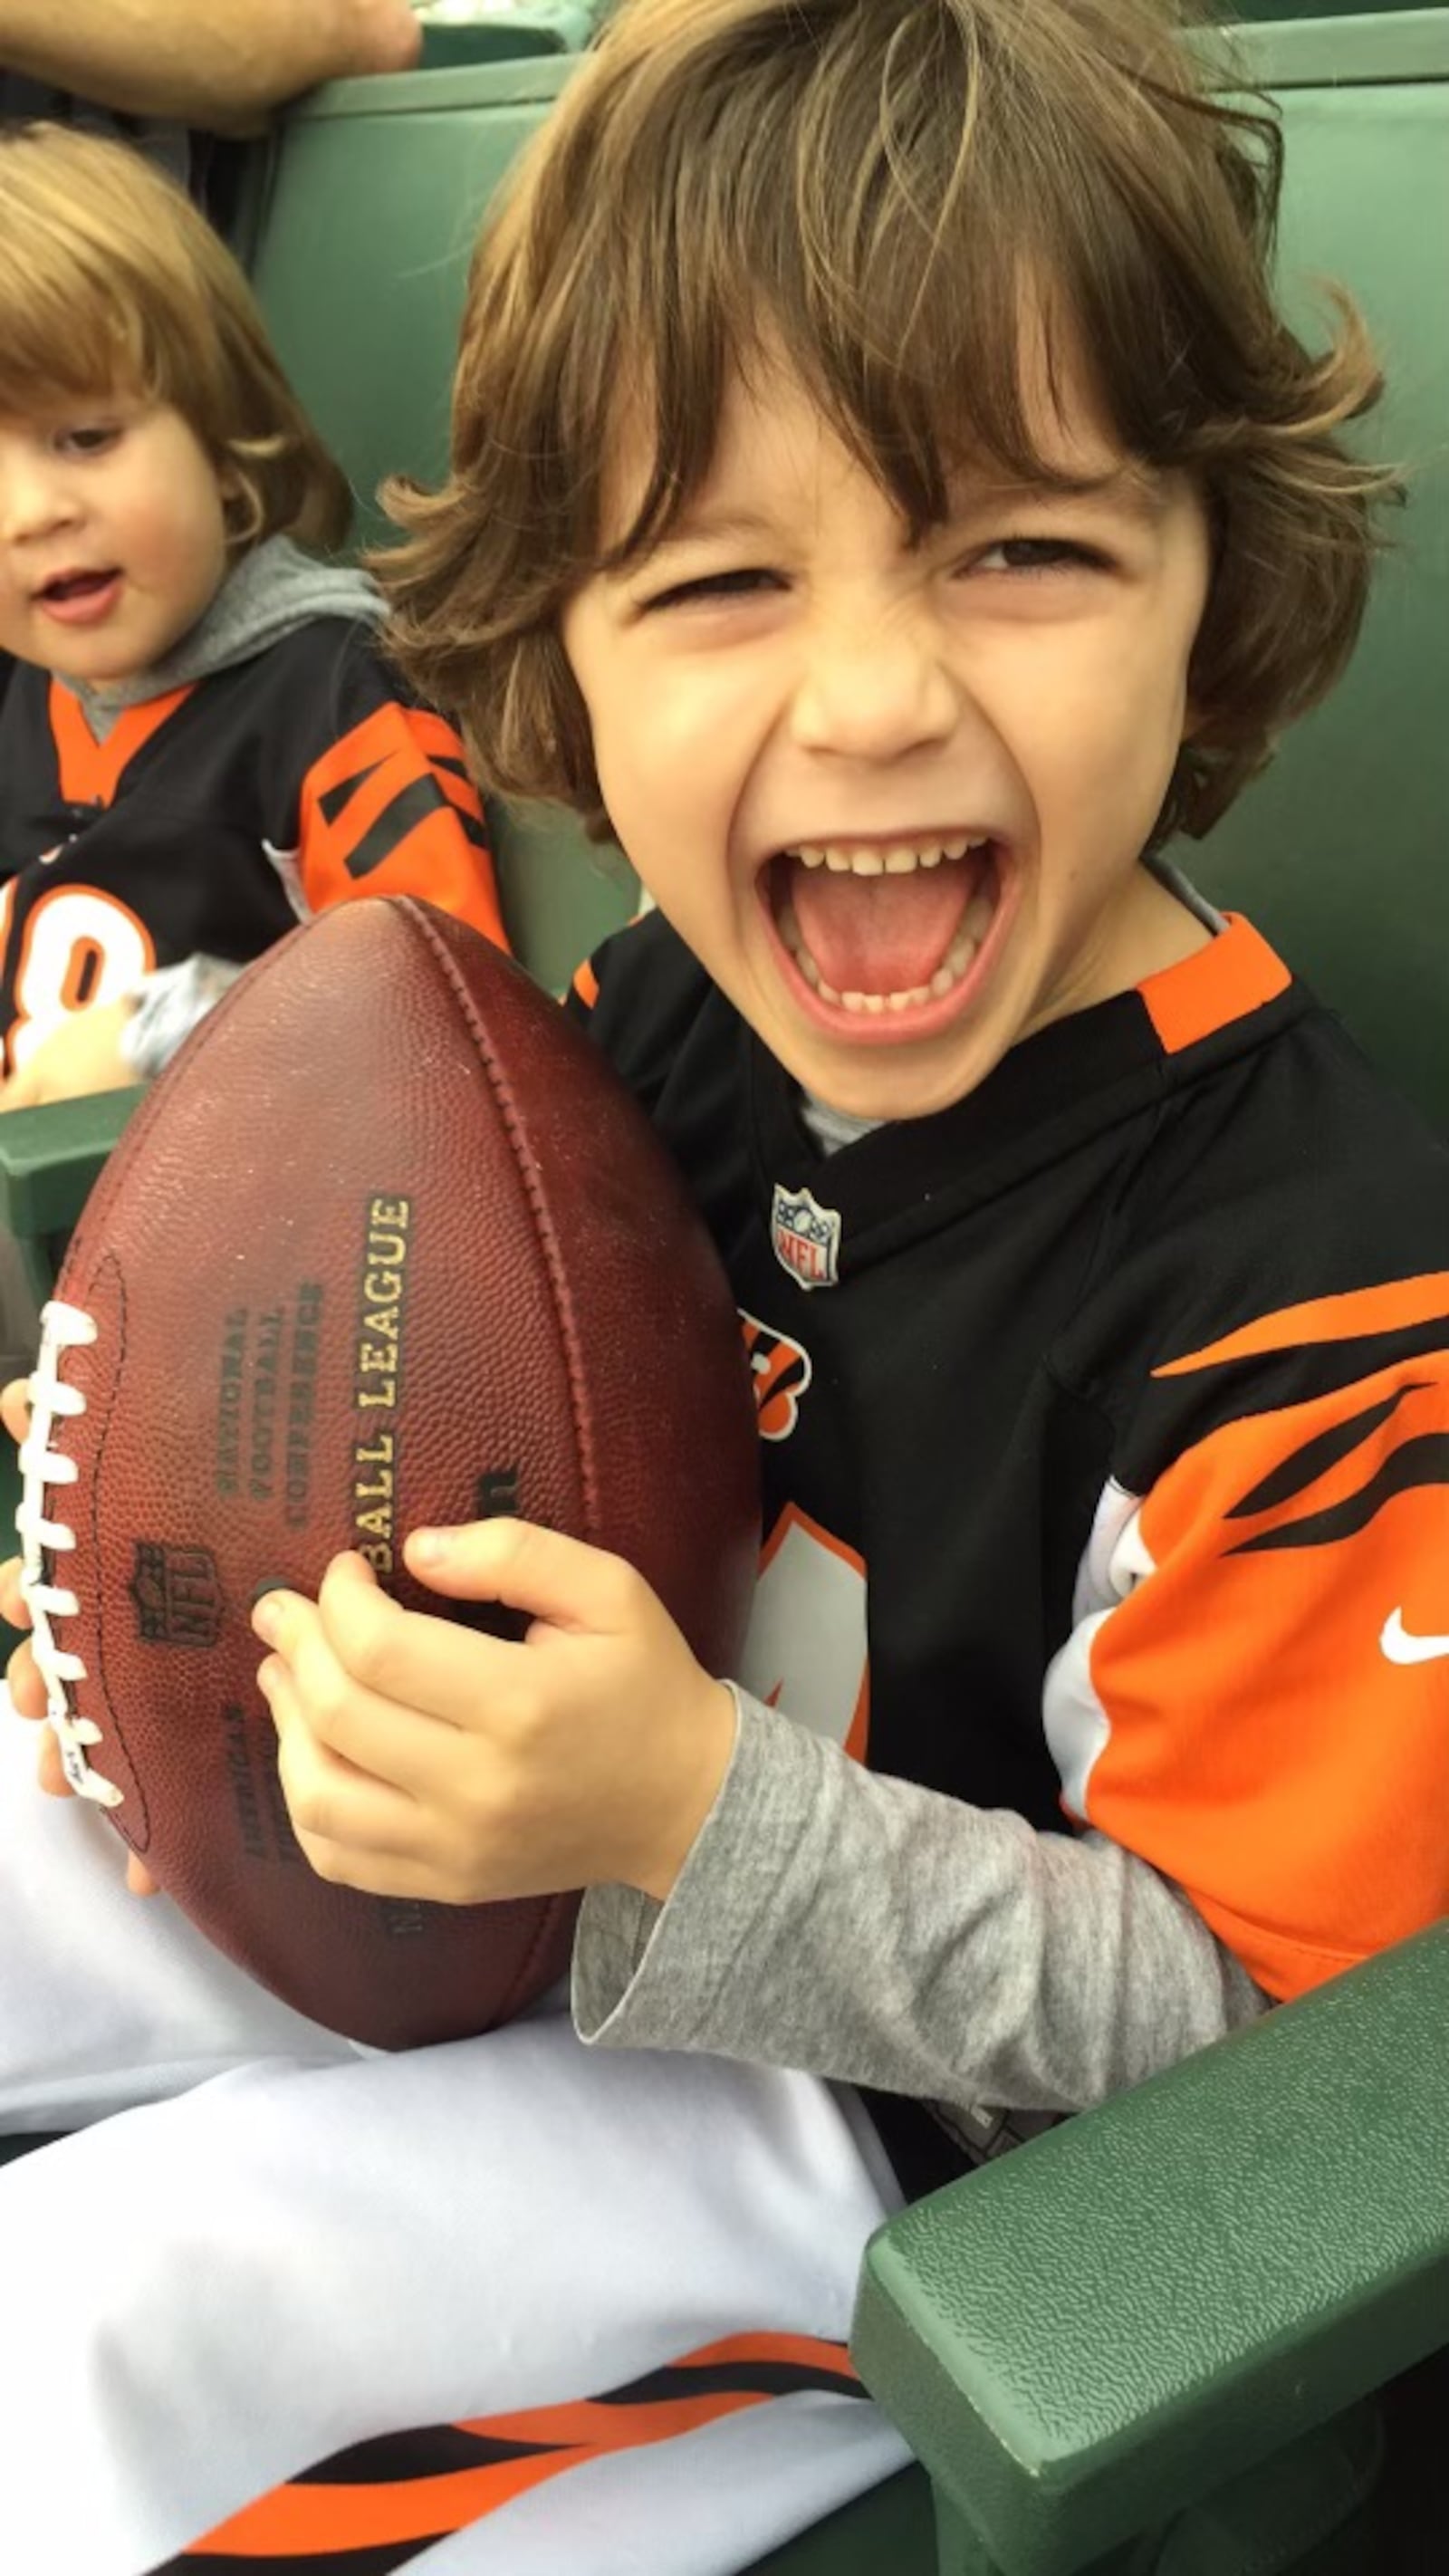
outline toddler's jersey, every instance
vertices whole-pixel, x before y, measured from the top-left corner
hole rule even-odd
[[[142,974],[199,953],[245,963],[323,905],[369,893],[411,893],[458,915],[501,943],[503,938],[482,810],[453,727],[411,704],[362,625],[327,616],[310,621],[248,660],[125,710],[99,743],[74,692],[33,665],[18,664],[0,702],[0,1024],[11,1069],[65,1010],[119,998]]]
[[[1183,963],[1019,1043],[975,1092],[936,1116],[882,1127],[826,1156],[802,1124],[795,1087],[657,915],[609,942],[579,980],[595,1033],[676,1153],[733,1280],[756,1381],[765,1493],[763,1568],[740,1683],[888,1772],[1055,1829],[1092,1824],[1175,1881],[1262,1987],[1286,1997],[1449,1909],[1449,1155],[1243,920]]]

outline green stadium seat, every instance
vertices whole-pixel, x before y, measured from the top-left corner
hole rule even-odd
[[[1240,905],[1338,1008],[1373,1059],[1449,1129],[1449,1066],[1443,977],[1449,906],[1441,871],[1449,824],[1449,730],[1443,720],[1443,672],[1449,636],[1449,312],[1443,245],[1449,238],[1449,10],[1345,19],[1258,30],[1247,59],[1282,108],[1288,160],[1278,263],[1290,310],[1305,331],[1323,308],[1317,281],[1341,276],[1361,299],[1385,362],[1390,393],[1372,428],[1375,448],[1405,466],[1410,502],[1388,529],[1390,545],[1354,664],[1327,704],[1292,730],[1273,765],[1202,846],[1175,853],[1216,899]]]
[[[545,53],[571,53],[587,44],[593,25],[592,12],[578,0],[480,0],[470,0],[469,14],[423,15],[423,45],[420,68],[426,71]]]
[[[1444,2564],[1449,2502],[1439,2481],[1449,2320],[1449,1926],[1401,1947],[904,2213],[874,2240],[862,2279],[854,2346],[863,2378],[907,2436],[919,2464],[772,2555],[757,2576],[1071,2576],[1426,2576]],[[1449,236],[1449,11],[1300,17],[1245,36],[1245,74],[1280,100],[1289,150],[1280,265],[1291,304],[1308,313],[1315,276],[1341,274],[1357,291],[1385,350],[1394,396],[1374,439],[1409,464],[1415,492],[1350,677],[1204,847],[1178,854],[1216,900],[1242,903],[1316,983],[1387,1072],[1449,1123],[1443,851],[1449,808],[1449,731],[1439,710],[1449,622],[1449,322],[1442,249]],[[392,467],[433,474],[445,454],[447,382],[465,259],[482,204],[571,71],[567,59],[538,56],[334,86],[300,105],[255,157],[243,239],[285,361],[353,478],[371,535],[375,482]],[[632,879],[555,816],[499,816],[505,902],[519,954],[552,987],[633,902]],[[0,1120],[0,1204],[45,1266],[129,1109],[127,1096]]]

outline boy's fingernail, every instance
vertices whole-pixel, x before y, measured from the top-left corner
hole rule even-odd
[[[449,1535],[445,1531],[426,1529],[411,1534],[408,1551],[414,1564],[420,1567],[439,1566],[445,1561],[449,1553]]]
[[[274,1643],[280,1627],[280,1609],[270,1595],[265,1595],[254,1606],[251,1615],[251,1624],[256,1635],[269,1645]]]

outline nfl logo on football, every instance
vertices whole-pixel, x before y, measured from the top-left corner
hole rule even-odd
[[[774,1252],[782,1265],[805,1290],[837,1284],[841,1221],[839,1212],[821,1207],[807,1188],[792,1192],[783,1185],[775,1184],[772,1205],[772,1236]]]

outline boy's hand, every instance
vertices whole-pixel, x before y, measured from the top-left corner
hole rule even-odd
[[[531,1524],[494,1519],[443,1532],[414,1533],[405,1551],[413,1575],[450,1599],[502,1602],[531,1616],[523,1643],[504,1643],[396,1605],[356,1555],[334,1559],[315,1604],[292,1592],[266,1594],[253,1620],[273,1651],[258,1676],[279,1730],[281,1779],[306,1857],[323,1877],[379,1894],[453,1903],[493,1901],[619,1880],[660,1898],[667,1895],[723,1779],[734,1739],[734,1705],[728,1689],[705,1674],[646,1582],[619,1559]]]
[[[33,1722],[45,1719],[48,1695],[28,1640],[12,1652],[6,1674],[12,1704],[17,1714]],[[32,1622],[20,1585],[21,1559],[15,1557],[0,1563],[0,1618],[13,1629],[27,1629]],[[49,1726],[42,1727],[37,1760],[37,1783],[48,1795],[63,1796],[71,1794],[62,1766],[59,1746]],[[12,1380],[0,1393],[0,1416],[6,1432],[18,1446],[27,1433],[29,1418],[28,1380]],[[127,1884],[133,1893],[146,1896],[157,1892],[156,1882],[135,1853],[127,1854]]]
[[[25,1063],[0,1085],[0,1111],[28,1107],[134,1085],[140,1078],[121,1052],[121,1038],[136,1006],[130,999],[73,1011],[36,1047]]]

